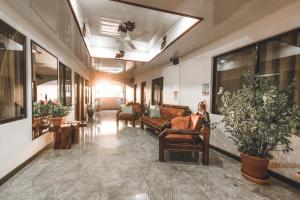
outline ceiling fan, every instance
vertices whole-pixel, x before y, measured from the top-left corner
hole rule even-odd
[[[136,47],[133,42],[132,37],[131,39],[130,32],[131,32],[135,30],[135,22],[128,21],[121,24],[120,24],[118,28],[118,32],[126,33],[126,35],[123,39],[123,43],[127,44],[128,45],[130,49],[136,49]]]

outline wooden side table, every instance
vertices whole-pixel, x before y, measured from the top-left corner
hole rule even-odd
[[[70,149],[72,144],[72,129],[70,124],[63,124],[60,126],[56,126],[54,127],[55,131],[54,138],[54,149]]]

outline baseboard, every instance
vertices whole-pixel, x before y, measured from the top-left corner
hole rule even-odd
[[[300,183],[294,180],[280,174],[271,170],[268,170],[268,174],[274,178],[279,180],[297,189],[300,189]],[[235,155],[224,150],[219,148],[212,145],[210,145],[210,148],[229,157],[240,162],[241,160],[239,156]]]
[[[54,143],[50,143],[35,154],[29,158],[25,161],[10,172],[4,176],[4,177],[0,179],[0,186],[10,179],[11,178],[26,166],[36,158],[40,155],[46,150],[50,148],[52,148],[53,144]]]

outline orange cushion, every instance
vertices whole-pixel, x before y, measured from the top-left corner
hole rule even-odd
[[[191,113],[190,118],[191,119],[189,129],[192,130],[200,130],[203,122],[204,118],[202,114],[192,114]]]
[[[160,108],[161,116],[162,118],[166,120],[170,121],[174,118],[180,116],[182,116],[184,114],[185,110],[183,109],[174,108],[168,107],[162,107]]]
[[[169,134],[165,137],[165,141],[168,142],[183,143],[189,143],[194,141],[194,139],[192,135],[186,134]]]
[[[174,129],[186,130],[189,129],[190,121],[191,117],[189,116],[180,116],[182,117],[177,117],[173,118],[171,122],[173,130]]]

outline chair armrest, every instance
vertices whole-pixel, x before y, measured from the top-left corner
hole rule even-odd
[[[159,136],[159,137],[163,137],[163,138],[169,134],[183,134],[198,135],[202,135],[201,132],[187,130],[173,129],[165,129]]]
[[[207,126],[203,127],[200,131],[201,135],[203,135],[204,139],[209,139],[210,138],[210,134],[211,130],[210,127],[205,127]]]

